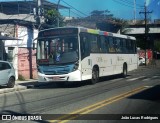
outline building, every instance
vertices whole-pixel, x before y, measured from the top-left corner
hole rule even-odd
[[[159,38],[160,40],[160,24],[155,22],[156,23],[147,24],[147,37],[145,40],[145,24],[138,24],[130,25],[126,28],[124,29],[125,31],[124,35],[125,34],[130,35],[136,37],[137,39],[141,39],[142,40],[141,42],[145,43],[146,48],[149,49],[153,49],[154,51],[154,45],[155,41],[159,40],[160,42]]]
[[[36,38],[38,34],[38,32],[36,20],[35,11],[37,7],[37,1],[35,0],[26,0],[22,1],[22,0],[17,1],[19,0],[11,1],[7,0],[4,2],[0,2],[0,32],[1,32],[10,37],[15,37],[21,40],[15,40],[13,41],[9,40],[5,40],[5,43],[1,41],[1,46],[5,46],[5,50],[4,50],[8,55],[7,60],[13,63],[14,69],[15,67],[16,72],[17,80],[19,75],[21,75],[26,79],[30,79],[35,78],[37,77],[36,62],[35,50],[32,50],[32,45],[34,38]],[[46,0],[41,0],[42,2],[42,8],[44,8],[40,10],[47,10],[55,8],[57,8],[57,5]],[[68,9],[67,7],[60,5],[59,5],[58,9]],[[2,56],[2,52],[0,55]],[[44,16],[40,17],[43,18],[43,17]],[[4,53],[3,56],[4,58]]]
[[[0,60],[2,60],[6,61],[7,60],[7,56],[5,48],[5,43],[6,39],[8,41],[18,40],[18,39],[11,37],[4,36],[0,35]]]

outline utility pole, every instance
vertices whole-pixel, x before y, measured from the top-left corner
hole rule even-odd
[[[153,13],[148,11],[147,10],[146,1],[144,7],[144,12],[139,12],[140,14],[144,14],[145,16],[145,20],[144,18],[145,22],[145,66],[147,65],[146,61],[147,63],[146,52],[148,42],[147,39],[148,35],[147,22],[147,14]]]
[[[36,13],[36,22],[38,26],[38,30],[39,29],[41,22],[41,16],[40,18],[41,12],[41,7],[42,1],[41,0],[37,0],[37,4]]]
[[[134,0],[134,23],[136,23],[136,0]]]
[[[60,0],[58,0],[57,7],[57,12],[59,12],[59,8]],[[57,17],[57,27],[59,27],[59,17]]]
[[[41,0],[37,0],[37,6],[35,10],[34,8],[34,14],[36,22],[36,23],[38,26],[38,31],[40,28],[41,22],[42,8]],[[27,48],[29,53],[28,55],[29,67],[29,68],[30,72],[29,70],[30,74],[30,79],[33,79],[32,63],[32,47],[29,47]],[[32,37],[33,35],[33,28],[32,30]],[[34,42],[33,43],[34,45]]]
[[[69,9],[69,19],[70,17],[70,7]]]

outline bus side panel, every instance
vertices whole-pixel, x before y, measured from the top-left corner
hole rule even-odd
[[[81,73],[82,77],[82,80],[86,80],[91,79],[92,75],[92,62],[90,57],[89,56],[85,58],[81,61],[81,71],[82,75]]]
[[[113,55],[109,54],[110,55],[106,54],[103,54],[91,53],[90,56],[89,56],[85,58],[81,61],[82,76],[82,80],[87,80],[92,78],[92,70],[95,65],[97,65],[99,68],[99,76],[102,77],[100,76],[112,75],[113,73],[113,66],[115,66],[116,60],[117,59],[113,59],[114,57]]]
[[[92,78],[92,69],[94,65],[98,65],[99,69],[99,71],[100,77],[105,76],[113,75],[115,74],[119,74],[123,72],[123,64],[126,63],[127,63],[128,71],[131,71],[137,69],[137,58],[136,54],[105,54],[90,54],[90,56],[85,58],[81,61],[82,75],[82,80],[87,80]]]
[[[138,62],[137,55],[138,54],[129,54],[128,57],[129,57],[128,64],[128,71],[131,71],[137,69],[138,65],[137,60]]]
[[[119,74],[123,72],[123,64],[128,62],[127,59],[128,59],[128,55],[126,54],[117,54],[116,57],[116,69],[114,71],[115,74]]]
[[[101,54],[102,60],[102,62],[100,66],[101,68],[100,72],[100,76],[102,76],[113,75],[114,73],[114,71],[116,63],[115,55],[111,54]]]

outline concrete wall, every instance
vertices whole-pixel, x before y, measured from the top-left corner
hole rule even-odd
[[[35,79],[36,77],[37,79],[37,74],[36,59],[36,55],[35,57],[36,50],[32,50],[25,48],[19,48],[18,51],[18,64],[19,62],[18,67],[18,74],[21,75],[26,79],[30,79],[30,76],[33,76],[31,77]],[[32,56],[32,58],[31,61],[29,55],[31,50],[32,54],[31,52]],[[30,67],[31,64],[31,69]]]
[[[125,34],[144,34],[145,32],[145,28],[128,28],[124,29],[127,30]],[[158,33],[156,34],[160,33],[160,28],[156,27],[158,28],[149,28],[149,32],[147,33]]]
[[[8,47],[14,47],[13,54],[13,60],[12,62],[16,72],[16,77],[18,80],[18,75],[20,74],[26,78],[24,79],[29,79],[31,76],[32,73],[33,78],[37,78],[36,71],[36,65],[35,67],[36,60],[34,55],[35,53],[36,52],[31,50],[33,39],[37,37],[38,33],[38,30],[33,29],[28,27],[21,26],[17,26],[15,30],[15,35],[18,39],[22,39],[20,40],[11,40],[5,41],[5,47],[7,54],[8,52]],[[32,51],[33,53],[33,54],[31,53]],[[29,51],[31,52],[28,52]]]

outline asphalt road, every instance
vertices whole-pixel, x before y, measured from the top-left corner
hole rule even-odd
[[[107,123],[110,122],[116,123],[123,122],[150,122],[152,121],[148,119],[144,120],[140,119],[137,120],[133,118],[145,117],[149,116],[153,118],[160,118],[157,114],[160,114],[160,78],[160,68],[154,67],[140,67],[139,69],[134,71],[130,72],[128,78],[121,78],[118,76],[114,76],[102,78],[100,82],[94,85],[90,85],[85,83],[81,83],[65,86],[67,87],[57,84],[50,84],[46,86],[42,86],[21,91],[18,91],[10,93],[5,93],[0,95],[0,114],[10,114],[22,115],[24,114],[31,115],[44,114],[40,117],[45,121],[34,121],[37,122],[55,122],[59,121],[64,122],[96,122],[94,123],[101,122]],[[160,120],[153,119],[152,122],[158,122]],[[16,121],[5,121],[8,122],[18,122]],[[120,120],[123,116],[124,120]],[[130,120],[126,119],[129,117]],[[71,113],[74,115],[69,115]],[[26,120],[22,122],[27,122]]]

